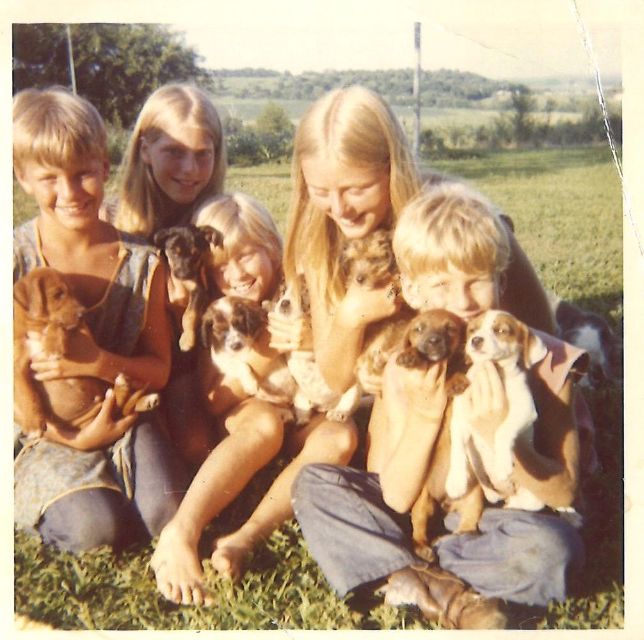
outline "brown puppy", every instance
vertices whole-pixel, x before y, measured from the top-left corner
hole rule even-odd
[[[210,257],[211,247],[223,247],[223,235],[217,230],[208,226],[200,227],[190,224],[162,229],[156,232],[153,239],[155,245],[165,253],[172,276],[181,282],[189,294],[188,304],[182,316],[182,332],[179,341],[181,351],[191,351],[197,342],[196,336],[202,315],[208,303],[207,286],[204,269]]]
[[[377,229],[364,238],[345,240],[340,257],[340,263],[347,285],[355,283],[370,290],[390,285],[391,296],[397,295],[398,289],[397,281],[398,273],[391,243],[393,232],[383,229]],[[406,327],[415,314],[411,309],[404,305],[394,315],[369,325],[365,332],[362,351],[356,363],[356,376],[363,387],[368,387],[370,382],[381,377],[387,360],[400,346]]]
[[[84,328],[83,316],[84,308],[73,298],[61,274],[49,267],[40,267],[18,280],[14,286],[14,400],[20,414],[20,426],[25,434],[37,437],[44,431],[48,419],[66,427],[83,428],[99,413],[108,384],[100,379],[88,377],[64,378],[42,382],[35,381],[31,375],[30,366],[31,358],[39,352],[52,357],[62,357],[66,354],[70,334]],[[132,393],[129,380],[121,374],[116,379],[114,388],[116,403],[124,416],[136,411],[147,411],[158,405],[159,394],[144,395],[144,388]]]
[[[428,528],[433,529],[431,522],[439,511],[458,511],[462,516],[457,532],[475,531],[483,508],[483,493],[478,483],[472,482],[464,496],[458,500],[449,500],[445,490],[445,483],[449,468],[450,450],[450,429],[451,403],[449,401],[429,463],[427,477],[420,494],[412,508],[411,514],[415,552],[429,561],[434,559],[430,545],[432,536],[428,534]],[[409,368],[422,367],[443,361],[447,362],[447,389],[450,397],[462,393],[469,384],[464,372],[464,355],[465,323],[457,316],[445,310],[435,309],[418,314],[410,323],[405,334],[402,351],[397,358],[397,365]]]

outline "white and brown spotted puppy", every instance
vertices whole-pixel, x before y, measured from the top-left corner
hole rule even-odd
[[[260,304],[254,301],[234,296],[224,296],[210,303],[203,316],[201,328],[201,343],[209,352],[208,366],[214,366],[221,375],[238,380],[246,394],[276,404],[290,403],[295,392],[295,384],[281,355],[276,356],[267,374],[260,379],[250,364],[253,345],[267,322],[267,314]]]
[[[509,408],[505,417],[492,433],[481,433],[472,424],[463,396],[455,396],[450,427],[452,437],[449,473],[446,482],[447,493],[452,499],[462,496],[467,488],[470,471],[474,473],[481,483],[487,499],[494,503],[504,499],[506,507],[536,510],[543,508],[544,504],[533,494],[523,487],[514,488],[510,479],[513,466],[513,451],[515,442],[521,437],[532,441],[534,423],[537,418],[537,413],[526,372],[531,366],[545,357],[546,348],[542,340],[525,325],[510,314],[499,310],[490,310],[468,321],[465,346],[466,356],[474,363],[488,360],[495,362],[502,379]]]
[[[298,386],[293,399],[296,424],[301,425],[309,423],[314,411],[325,413],[327,420],[345,422],[358,408],[362,393],[358,383],[342,393],[335,391],[329,387],[320,370],[312,350],[306,349],[297,349],[287,352],[285,355],[289,370]],[[292,320],[311,315],[308,294],[304,278],[299,278],[297,292],[294,286],[284,287],[273,307],[274,312]]]
[[[88,376],[59,378],[40,382],[34,379],[30,369],[31,359],[38,355],[44,355],[50,358],[61,358],[67,355],[69,340],[73,333],[86,329],[83,317],[85,309],[72,295],[62,275],[51,267],[38,267],[15,282],[13,293],[14,323],[14,401],[19,414],[20,427],[25,434],[35,438],[42,434],[48,420],[69,428],[81,429],[89,424],[100,410],[108,385],[105,381]],[[114,383],[115,404],[123,416],[136,411],[149,411],[159,404],[159,394],[146,394],[144,389],[133,390],[130,380],[120,373]]]

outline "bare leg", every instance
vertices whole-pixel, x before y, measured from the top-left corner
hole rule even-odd
[[[208,601],[203,582],[203,574],[197,548],[204,527],[228,505],[242,490],[259,469],[266,465],[280,450],[283,437],[283,430],[281,420],[272,406],[256,400],[248,400],[237,407],[226,420],[226,427],[230,432],[210,454],[195,476],[176,514],[162,531],[150,564],[155,573],[158,589],[168,599],[174,602],[186,604],[202,604]]]
[[[281,473],[274,482],[247,522],[238,530],[217,540],[211,557],[213,568],[222,575],[237,580],[243,573],[246,558],[258,542],[269,537],[272,532],[284,522],[293,516],[291,501],[291,487],[295,478],[303,466],[312,463],[346,464],[351,458],[357,446],[357,430],[353,422],[339,423],[325,420],[323,416],[318,416],[311,424],[293,434],[293,446],[301,451]]]

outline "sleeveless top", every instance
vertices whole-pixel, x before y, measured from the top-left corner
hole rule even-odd
[[[36,441],[22,440],[23,446],[14,462],[14,520],[19,527],[30,529],[34,528],[47,507],[58,499],[75,491],[92,488],[103,488],[123,492],[131,498],[131,428],[121,439],[108,448],[96,451],[82,451],[41,438]],[[87,309],[85,317],[96,342],[103,349],[127,357],[133,354],[146,321],[147,305],[152,278],[159,263],[159,257],[155,249],[141,239],[119,231],[119,245],[117,265],[101,301]],[[14,281],[37,267],[48,266],[42,251],[42,245],[35,218],[14,230],[14,256],[13,275]]]

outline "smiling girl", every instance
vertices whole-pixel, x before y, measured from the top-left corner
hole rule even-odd
[[[212,567],[224,577],[238,578],[242,575],[247,558],[255,546],[293,515],[290,500],[292,480],[304,466],[313,462],[348,463],[356,447],[356,432],[353,422],[342,423],[326,420],[322,414],[298,429],[284,426],[276,406],[246,395],[237,380],[214,372],[209,379],[203,374],[198,381],[215,425],[218,441],[199,469],[176,515],[162,532],[151,563],[160,592],[170,600],[187,604],[203,604],[208,598],[198,554],[198,544],[205,526],[214,518],[238,495],[257,472],[278,454],[285,440],[288,453],[293,457],[278,476],[248,520],[237,530],[216,540],[211,557]],[[215,263],[209,271],[220,294],[241,297],[259,302],[272,298],[281,279],[281,240],[270,214],[255,200],[241,193],[216,197],[204,203],[192,220],[199,226],[208,225],[220,231],[224,238],[223,252],[218,250]],[[259,336],[251,354],[250,364],[260,378],[270,368],[278,353],[269,347],[270,334],[266,328]],[[209,430],[200,437],[193,422],[184,436],[193,443],[198,437],[209,438]]]

